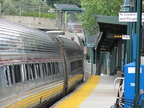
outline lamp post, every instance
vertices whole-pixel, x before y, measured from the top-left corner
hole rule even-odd
[[[128,63],[132,62],[133,58],[133,33],[134,35],[133,28],[133,23],[132,22],[128,22],[127,25],[127,34],[130,35],[130,40],[127,40],[127,47],[126,45],[127,49],[127,51],[126,54],[127,52],[126,63]],[[125,12],[128,12],[133,11],[134,4],[134,0],[124,0],[124,3],[123,8]]]
[[[131,27],[129,26],[129,22],[128,24],[128,28],[127,33],[131,33],[129,32],[130,28],[132,32],[132,37],[136,32],[137,36],[137,40],[136,55],[136,62],[135,77],[135,100],[137,95],[138,95],[140,88],[140,57],[141,41],[141,21],[142,23],[141,19],[142,21],[141,15],[142,17],[142,0],[124,0],[124,11],[130,11],[130,7],[133,7],[132,11],[135,12],[137,12],[137,22],[132,24],[134,25]],[[129,55],[133,54],[128,52],[132,52],[128,49],[130,49],[130,46],[134,46],[129,44],[131,43],[127,41],[127,46],[128,50],[127,53],[127,57],[129,57]],[[130,58],[127,58],[128,61],[126,62],[129,62]],[[132,38],[130,40],[132,43]]]
[[[141,42],[141,24],[142,20],[141,22],[142,18],[142,0],[137,0],[137,26],[135,27],[137,27],[136,31],[137,35],[137,41],[136,56],[136,65],[135,80],[135,97],[138,95],[140,87],[140,56]]]

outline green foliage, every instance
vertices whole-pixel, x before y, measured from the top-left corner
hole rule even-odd
[[[44,2],[45,1],[39,0],[11,0],[13,1],[4,2],[2,5],[2,14],[7,15],[16,15],[29,16],[36,17],[51,18],[55,18],[55,13],[48,13],[48,11],[50,8],[51,7]]]
[[[95,14],[100,15],[114,16],[118,16],[118,12],[119,12],[123,4],[123,0],[82,0],[81,4],[82,8],[86,9],[85,10],[85,13],[81,16],[81,20],[83,24],[83,27],[84,29],[89,31],[91,35],[92,34],[95,34],[98,29],[98,26],[96,26],[96,22],[94,18],[94,16]]]
[[[29,12],[27,13],[35,12],[39,12],[39,8],[42,12],[48,12],[48,11],[50,8],[46,3],[41,0],[21,0],[19,3],[21,6],[24,12]]]
[[[78,6],[79,7],[81,7],[80,1],[82,0],[59,0],[63,3],[68,4],[74,4]]]
[[[0,0],[0,4],[2,4],[4,1],[5,0]]]
[[[41,15],[40,15],[42,18],[46,18],[55,19],[56,15],[55,13],[41,13]],[[23,13],[23,16],[28,16],[35,17],[39,17],[39,14],[40,13]]]
[[[10,15],[18,15],[19,14],[18,9],[15,8],[15,5],[10,2],[4,2],[4,4],[2,6],[3,14]]]

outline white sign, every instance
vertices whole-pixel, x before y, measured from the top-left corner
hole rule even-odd
[[[135,73],[135,67],[128,67],[128,73]],[[140,73],[142,73],[142,68],[140,66]]]
[[[135,12],[119,12],[119,22],[137,22],[137,13]],[[142,13],[142,22],[144,22],[144,13]]]
[[[135,86],[135,83],[130,83],[130,86]]]
[[[127,40],[131,39],[130,38],[130,35],[122,35],[122,39]]]

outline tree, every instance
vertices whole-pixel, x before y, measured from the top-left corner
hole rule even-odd
[[[2,4],[3,14],[10,15],[19,15],[20,11],[22,13],[20,14],[31,13],[39,13],[39,12],[43,13],[47,13],[50,8],[51,7],[47,5],[44,1],[40,0],[11,0],[13,1],[9,1],[5,2]]]
[[[18,15],[19,13],[18,9],[14,6],[16,5],[10,2],[4,2],[2,6],[2,14],[11,15]]]
[[[86,9],[85,10],[85,13],[81,16],[81,20],[83,24],[83,28],[86,30],[88,30],[90,34],[95,34],[97,29],[99,28],[96,25],[96,23],[94,17],[95,14],[100,15],[116,16],[118,16],[118,13],[121,9],[123,4],[123,0],[82,0],[81,3],[82,8]]]

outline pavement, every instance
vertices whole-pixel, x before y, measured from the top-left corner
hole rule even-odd
[[[77,89],[73,92],[67,96],[65,97],[50,108],[110,108],[116,101],[116,97],[114,89],[114,81],[116,77],[117,76],[110,76],[102,75],[100,76],[92,75],[86,83],[84,83]]]

